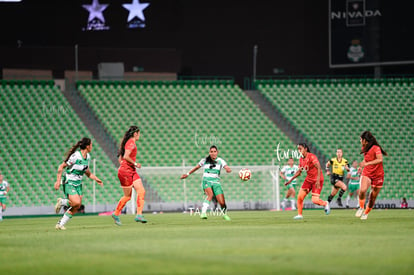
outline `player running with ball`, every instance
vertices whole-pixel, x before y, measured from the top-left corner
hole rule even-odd
[[[220,181],[220,174],[221,168],[225,169],[227,173],[231,173],[231,169],[223,159],[218,157],[218,148],[214,145],[210,147],[209,154],[206,158],[201,159],[199,163],[186,174],[183,174],[179,179],[184,179],[197,170],[202,167],[204,168],[204,172],[202,182],[202,187],[207,197],[206,198],[203,203],[202,210],[200,217],[202,219],[207,219],[207,215],[206,212],[214,195],[221,207],[223,214],[224,212],[223,219],[230,221],[231,219],[227,214],[227,208],[222,187]]]
[[[297,220],[303,219],[302,213],[303,209],[303,203],[305,198],[309,192],[312,192],[312,202],[315,204],[320,205],[325,207],[325,213],[328,215],[330,211],[329,203],[320,199],[320,195],[323,185],[324,179],[323,175],[319,161],[315,155],[310,152],[308,145],[304,143],[300,143],[298,146],[298,150],[302,157],[300,158],[299,167],[298,171],[295,174],[285,185],[289,184],[296,178],[300,175],[303,170],[307,171],[307,175],[300,189],[297,201],[298,215],[293,218]]]

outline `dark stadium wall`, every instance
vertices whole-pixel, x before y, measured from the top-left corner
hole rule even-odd
[[[145,71],[173,71],[183,75],[207,75],[234,76],[240,82],[246,77],[253,76],[253,46],[258,45],[257,68],[257,75],[316,75],[354,73],[372,73],[372,68],[346,70],[329,68],[328,51],[328,0],[307,1],[303,0],[277,1],[258,0],[254,1],[217,0],[207,1],[179,0],[140,0],[150,5],[144,10],[146,28],[126,29],[129,11],[122,7],[122,3],[131,3],[131,0],[99,0],[99,3],[109,5],[103,13],[108,30],[96,31],[84,31],[88,21],[88,11],[81,5],[90,5],[93,0],[59,1],[45,1],[25,0],[21,3],[0,4],[0,21],[2,28],[0,59],[0,66],[4,68],[17,67],[51,69],[55,71],[74,70],[74,44],[79,46],[79,70],[96,70],[98,63],[120,61],[125,63],[126,71],[138,66]]]

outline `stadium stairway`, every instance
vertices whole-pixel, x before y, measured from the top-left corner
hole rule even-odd
[[[296,144],[304,142],[308,144],[312,152],[317,156],[321,163],[326,163],[327,159],[325,155],[319,150],[317,146],[313,143],[291,123],[287,117],[285,116],[276,108],[275,109],[273,105],[263,94],[256,90],[245,90],[246,95],[250,98],[259,109],[280,129]]]

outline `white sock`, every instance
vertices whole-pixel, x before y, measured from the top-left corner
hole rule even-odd
[[[202,214],[206,214],[206,212],[210,204],[205,202],[203,202],[202,210]]]
[[[292,208],[296,208],[295,205],[295,200],[293,199],[291,199],[291,204]]]
[[[350,198],[349,194],[346,199],[346,205],[349,205]]]
[[[1,205],[0,208],[0,218],[1,220],[3,216],[2,215],[3,209]]]
[[[67,199],[62,199],[61,201],[61,205],[64,206],[71,206],[69,204],[69,200]]]
[[[63,226],[72,218],[72,215],[65,212],[65,213],[59,222],[60,225]]]

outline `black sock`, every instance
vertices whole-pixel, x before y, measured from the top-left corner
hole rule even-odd
[[[329,202],[331,202],[334,196],[330,195],[329,194],[328,201]]]
[[[339,193],[339,197],[338,197],[340,200],[345,192],[342,188]]]

